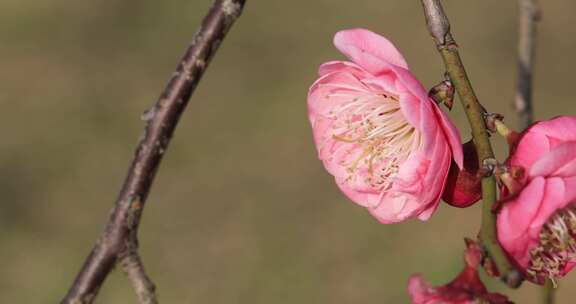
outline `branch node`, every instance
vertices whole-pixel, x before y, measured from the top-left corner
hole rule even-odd
[[[450,32],[450,25],[449,21],[444,12],[442,7],[438,1],[430,0],[422,0],[423,8],[424,6],[426,20],[429,31],[435,42],[438,48],[448,47],[453,44],[456,44]]]

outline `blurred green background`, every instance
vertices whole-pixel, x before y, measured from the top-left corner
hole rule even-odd
[[[473,237],[479,226],[479,206],[462,210],[443,205],[428,223],[413,221],[395,225],[380,225],[361,208],[347,201],[317,160],[306,115],[305,100],[308,86],[315,80],[317,66],[325,61],[344,58],[331,46],[332,35],[341,28],[366,27],[389,37],[404,52],[414,73],[429,87],[439,80],[443,72],[440,59],[425,28],[419,1],[386,0],[324,0],[310,1],[248,0],[245,12],[226,39],[185,113],[153,186],[141,227],[141,251],[163,303],[408,303],[405,288],[408,275],[418,272],[437,285],[451,279],[462,265],[463,236]],[[50,1],[6,0],[0,1],[0,135],[0,303],[56,303],[63,295],[100,232],[116,196],[144,125],[139,115],[154,102],[212,1],[206,0],[140,0]],[[468,1],[446,0],[445,4],[464,60],[481,101],[491,110],[503,113],[513,126],[516,122],[512,108],[515,81],[516,1]],[[536,118],[545,119],[560,114],[574,114],[574,80],[576,45],[575,2],[571,0],[544,1],[537,57],[535,97]],[[104,286],[97,303],[136,303],[134,294],[120,271],[115,271]],[[538,303],[538,289],[527,284],[520,290],[508,293],[518,303]],[[572,303],[574,274],[561,283],[560,303]],[[451,115],[461,128],[464,139],[469,137],[463,114],[457,105]],[[503,158],[503,139],[493,140]],[[506,291],[501,285],[492,281],[491,288]]]

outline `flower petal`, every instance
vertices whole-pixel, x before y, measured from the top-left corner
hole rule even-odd
[[[529,175],[532,177],[537,176],[572,176],[576,175],[576,141],[570,141],[558,145],[549,152],[533,163],[529,171]]]
[[[385,194],[378,205],[372,208],[368,208],[368,211],[381,223],[388,224],[401,222],[416,215],[420,209],[418,203],[410,194],[393,192]]]
[[[363,69],[356,64],[352,62],[344,61],[331,61],[323,64],[319,67],[318,72],[319,76],[323,76],[330,73],[335,72],[348,72],[356,76],[364,75],[367,73]]]
[[[370,91],[357,77],[350,73],[337,71],[326,74],[313,83],[309,90],[308,99],[308,113],[312,120],[313,116],[318,115],[329,117],[329,112],[340,104],[350,102],[354,97],[354,95],[359,95]]]
[[[543,200],[545,187],[545,179],[541,177],[537,177],[528,184],[517,197],[506,203],[498,215],[497,220],[497,232],[499,240],[508,253],[512,255],[523,268],[527,267],[529,263],[529,248],[537,243],[537,240],[531,239],[529,233],[530,226],[533,220],[537,215]]]
[[[565,191],[566,189],[564,181],[558,177],[554,177],[550,178],[547,178],[544,188],[542,202],[535,216],[532,220],[530,226],[531,238],[538,238],[542,227],[555,212],[565,207],[570,201],[565,200]]]
[[[548,139],[545,134],[538,132],[533,132],[529,131],[524,133],[523,133],[509,160],[510,165],[524,167],[527,171],[532,165],[532,164],[542,156],[549,152],[551,147]]]
[[[423,86],[409,70],[398,66],[393,65],[389,65],[389,69],[398,77],[397,84],[397,89],[401,92],[408,92],[412,94],[417,98],[422,101],[429,100],[428,94],[426,90]]]
[[[421,105],[421,101],[416,98],[411,94],[405,93],[400,95],[400,102],[401,110],[404,116],[411,125],[419,130],[420,130]]]
[[[375,206],[379,203],[381,199],[381,195],[377,193],[373,192],[365,191],[359,191],[355,189],[350,188],[345,182],[338,182],[337,180],[337,185],[342,192],[352,201],[357,204],[364,207],[370,207]]]
[[[384,61],[391,64],[408,69],[408,66],[403,56],[393,44],[385,38],[375,33],[365,29],[357,28],[355,29],[344,30],[337,33],[334,38],[334,45],[351,60],[367,70],[375,73],[381,70],[382,66],[380,60]]]
[[[432,107],[436,113],[444,133],[452,151],[452,155],[455,162],[461,170],[463,166],[464,158],[463,153],[462,144],[459,131],[449,119],[445,113],[435,104],[432,104]]]
[[[530,132],[537,132],[542,133],[552,138],[556,139],[560,141],[576,141],[576,116],[559,116],[550,120],[538,122],[533,125],[530,129]]]

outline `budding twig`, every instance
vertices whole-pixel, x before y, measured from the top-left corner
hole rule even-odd
[[[519,128],[522,130],[529,126],[533,121],[532,88],[532,84],[534,60],[534,54],[536,38],[536,24],[540,17],[540,11],[536,0],[518,0],[519,12],[518,52],[517,67],[517,90],[514,104],[519,120]]]
[[[110,215],[104,231],[99,238],[65,297],[60,303],[69,304],[92,303],[105,279],[116,264],[120,261],[135,289],[141,303],[157,303],[153,284],[146,274],[138,252],[137,232],[143,209],[158,167],[179,120],[191,96],[219,45],[234,22],[239,16],[246,0],[216,0],[204,19],[200,28],[179,63],[177,69],[156,103],[143,117],[147,122],[143,137],[136,150],[135,156],[114,207]]]
[[[452,109],[455,89],[451,82],[449,78],[444,80],[430,89],[430,90],[428,95],[438,104],[443,104],[450,110]]]
[[[450,31],[450,24],[439,0],[421,0],[423,6],[428,28],[444,61],[447,72],[457,91],[471,126],[473,138],[481,164],[487,159],[494,159],[494,154],[489,139],[489,135],[484,120],[484,111],[475,94],[467,75],[459,54],[457,45]],[[483,199],[482,218],[482,224],[479,236],[483,246],[492,260],[493,260],[502,279],[511,287],[518,287],[522,280],[520,273],[512,266],[498,242],[496,231],[496,218],[491,209],[497,200],[496,181],[494,175],[482,178],[482,195]]]

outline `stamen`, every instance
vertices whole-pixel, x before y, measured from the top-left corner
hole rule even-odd
[[[354,149],[362,149],[353,159],[348,159],[340,163],[350,175],[345,179],[350,182],[359,174],[365,183],[379,191],[384,192],[389,190],[401,164],[407,159],[411,152],[421,146],[421,135],[406,119],[401,111],[398,97],[386,92],[370,93],[357,91],[349,93],[345,91],[333,93],[329,96],[344,98],[349,96],[349,101],[343,103],[336,107],[329,113],[335,121],[332,127],[332,138],[343,143],[354,145]]]
[[[539,236],[539,243],[537,247],[531,250],[530,254],[531,260],[527,273],[534,281],[543,283],[546,279],[550,279],[555,286],[555,280],[561,276],[564,269],[568,263],[576,258],[576,203],[558,211],[550,217],[542,229]]]

